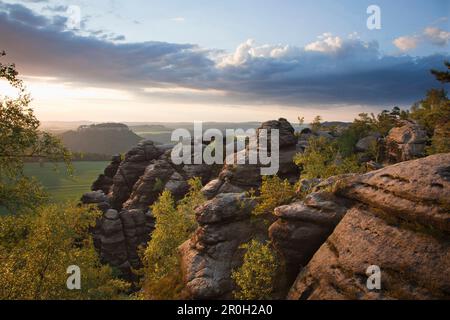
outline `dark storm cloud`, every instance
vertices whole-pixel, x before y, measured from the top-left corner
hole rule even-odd
[[[215,50],[204,50],[193,44],[177,44],[162,42],[122,43],[113,42],[126,39],[120,35],[109,34],[104,31],[90,31],[91,36],[82,36],[65,28],[66,17],[57,15],[51,17],[41,16],[21,5],[8,5],[0,3],[0,49],[6,50],[9,58],[17,64],[21,72],[28,75],[51,76],[76,83],[102,87],[123,88],[141,94],[157,94],[142,92],[143,87],[185,87],[194,89],[193,94],[180,96],[181,101],[196,100],[202,102],[231,103],[242,102],[249,103],[297,105],[310,103],[325,106],[336,104],[365,104],[369,105],[410,103],[423,95],[426,89],[438,85],[429,72],[430,68],[439,68],[446,57],[437,55],[420,58],[405,56],[381,56],[376,42],[367,43],[357,38],[343,39],[326,34],[317,41],[303,48],[282,46],[258,46],[249,41],[240,45],[234,53],[227,55]],[[196,95],[201,90],[219,90],[226,93],[215,96]],[[177,99],[176,90],[169,98]]]

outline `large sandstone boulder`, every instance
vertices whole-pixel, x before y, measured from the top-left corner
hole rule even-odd
[[[297,139],[294,134],[295,131],[291,124],[284,118],[280,118],[277,120],[272,120],[264,122],[261,125],[257,130],[258,133],[262,129],[268,130],[270,135],[270,130],[275,129],[279,130],[279,145],[280,149],[291,146],[295,146],[297,143]]]
[[[240,192],[252,189],[258,189],[262,181],[261,169],[262,165],[260,163],[256,164],[249,164],[250,151],[247,149],[237,151],[233,156],[236,160],[241,154],[245,160],[246,164],[225,164],[217,179],[209,185],[205,186],[204,191],[205,196],[209,199],[220,193],[229,192]],[[297,138],[294,133],[294,129],[286,119],[282,118],[278,120],[273,120],[262,123],[257,130],[258,136],[262,129],[266,129],[270,135],[270,130],[275,129],[279,130],[279,169],[277,175],[283,178],[286,178],[293,182],[299,177],[299,168],[292,162],[295,154],[304,150],[297,145]],[[258,150],[263,147],[258,145]],[[268,147],[270,151],[270,145],[268,142]]]
[[[255,204],[253,199],[246,197],[244,193],[226,193],[220,194],[197,209],[197,221],[199,226],[192,237],[180,246],[181,264],[184,279],[190,298],[197,299],[232,298],[232,292],[234,288],[234,284],[231,278],[231,271],[242,264],[243,250],[239,248],[241,244],[245,243],[256,237],[265,238],[266,229],[260,226],[258,222],[251,219],[251,212]]]
[[[287,281],[292,283],[299,272],[309,261],[313,255],[324,242],[344,215],[349,204],[346,200],[339,199],[331,193],[326,191],[320,191],[309,194],[304,201],[299,201],[286,205],[278,207],[273,211],[278,220],[269,227],[269,236],[275,246],[282,255],[285,264]]]
[[[365,152],[370,150],[376,146],[378,142],[381,137],[381,135],[376,133],[374,133],[362,138],[356,143],[355,147],[357,151],[361,152]]]
[[[423,299],[450,298],[450,279],[447,274],[450,268],[450,154],[440,154],[421,159],[401,163],[362,175],[349,177],[340,182],[335,193],[337,197],[354,202],[334,231],[315,254],[308,264],[299,274],[287,298],[292,299]],[[366,285],[367,278],[366,271],[370,265],[377,265],[381,271],[381,290],[369,289]]]
[[[113,179],[113,184],[111,190],[111,204],[116,210],[120,210],[123,204],[129,197],[137,180],[140,178],[151,161],[159,157],[163,152],[155,146],[153,142],[149,140],[144,140],[125,154],[125,158],[121,163]]]
[[[386,147],[388,160],[392,163],[397,163],[397,162],[410,160],[424,155],[427,140],[428,140],[427,134],[424,128],[414,122],[403,120],[400,126],[392,128],[386,138]]]

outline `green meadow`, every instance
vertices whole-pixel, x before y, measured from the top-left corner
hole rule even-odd
[[[38,163],[26,163],[24,171],[26,175],[34,177],[42,184],[49,195],[51,202],[59,203],[69,200],[75,200],[80,198],[82,194],[90,190],[90,186],[99,174],[103,173],[104,168],[108,165],[108,161],[76,161],[72,163],[74,171],[72,176],[69,175],[66,170],[63,163],[59,164],[56,168],[51,164],[45,164],[42,166]]]

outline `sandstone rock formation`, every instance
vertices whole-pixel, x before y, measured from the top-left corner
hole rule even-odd
[[[351,174],[322,179],[301,180],[298,191],[299,196],[309,193],[304,199],[275,209],[273,216],[255,217],[251,212],[256,202],[244,192],[261,185],[260,165],[224,165],[220,173],[217,167],[205,165],[174,165],[170,159],[170,151],[145,140],[130,151],[120,163],[115,159],[93,186],[93,191],[83,195],[82,202],[97,205],[104,213],[93,230],[94,243],[103,261],[116,267],[129,277],[131,268],[141,266],[136,248],[147,243],[154,228],[155,221],[149,208],[164,188],[169,189],[178,200],[188,191],[188,178],[199,176],[205,185],[201,192],[210,200],[196,210],[198,227],[192,237],[179,247],[183,277],[189,296],[194,299],[215,299],[232,298],[235,287],[231,277],[232,270],[241,265],[244,251],[240,246],[252,239],[271,240],[286,268],[283,274],[276,275],[278,290],[291,299],[416,299],[450,298],[450,282],[448,275],[450,262],[450,154],[440,154],[416,160],[403,162],[361,175]],[[304,138],[315,134],[304,131],[298,143],[293,129],[285,119],[264,122],[260,128],[276,128],[280,130],[280,176],[295,181],[299,175],[298,168],[291,162],[295,153],[302,151],[307,142]],[[425,139],[421,128],[410,122],[390,131],[392,161],[403,160],[418,156]],[[366,270],[371,264],[381,267],[381,290],[369,290],[366,286]]]
[[[125,154],[125,158],[121,163],[113,179],[113,183],[110,195],[112,207],[119,211],[122,207],[122,204],[128,199],[133,189],[133,187],[136,182],[144,172],[146,167],[150,164],[151,161],[159,157],[163,152],[157,148],[152,141],[146,140],[141,142]]]
[[[265,237],[266,229],[260,226],[259,222],[251,219],[251,212],[255,204],[253,199],[246,197],[244,193],[226,193],[220,194],[197,209],[197,221],[199,226],[192,237],[180,246],[181,262],[185,285],[192,299],[208,299],[231,298],[234,285],[231,276],[232,270],[242,265],[243,250],[239,249],[240,245],[247,242],[254,237]]]
[[[410,160],[424,155],[425,146],[428,139],[426,131],[419,125],[411,121],[403,120],[400,125],[391,129],[385,140],[386,142],[387,155],[388,159],[391,163],[397,163],[397,162]]]
[[[287,297],[293,299],[428,299],[450,298],[450,279],[448,275],[450,268],[450,201],[450,154],[439,154],[420,159],[401,163],[362,175],[352,176],[339,181],[335,195],[339,200],[352,201],[352,205],[334,231],[299,274]],[[366,271],[370,265],[378,265],[381,270],[381,290],[369,290],[366,285],[367,278]]]
[[[99,190],[103,191],[104,194],[108,194],[113,183],[113,179],[116,174],[118,169],[121,162],[121,158],[120,155],[116,155],[112,157],[111,162],[105,169],[103,174],[100,174],[96,181],[94,181],[91,187],[91,190],[95,191]]]
[[[355,146],[356,150],[360,152],[364,152],[368,151],[375,146],[381,137],[381,135],[379,134],[374,133],[362,138],[357,142]]]
[[[237,193],[251,189],[258,189],[261,183],[261,164],[256,164],[252,165],[246,164],[225,164],[218,177],[205,186],[203,190],[206,197],[210,199],[217,194],[229,192]],[[279,130],[279,170],[277,174],[281,177],[289,179],[293,182],[298,179],[299,173],[299,169],[293,162],[293,158],[295,154],[303,150],[297,144],[297,138],[294,133],[294,129],[286,119],[280,118],[281,119],[264,122],[257,130],[257,134],[262,129],[270,130],[275,129]],[[249,156],[248,149],[236,152],[235,157],[242,153],[247,160]]]
[[[328,191],[320,191],[309,194],[304,201],[299,201],[275,208],[274,214],[279,219],[269,227],[269,236],[278,250],[282,255],[285,264],[287,281],[292,283],[302,267],[306,265],[313,255],[328,237],[344,215],[349,205],[348,201],[338,198]]]
[[[145,246],[149,240],[154,227],[155,221],[149,206],[155,202],[162,190],[167,189],[171,191],[175,198],[180,199],[188,190],[188,179],[199,176],[205,184],[215,173],[215,166],[209,166],[204,164],[196,165],[174,165],[171,161],[170,154],[171,150],[157,146],[151,141],[146,140],[140,143],[126,154],[124,160],[118,164],[118,159],[114,157],[112,162],[93,185],[93,189],[100,188],[82,196],[81,202],[95,204],[105,213],[93,230],[94,244],[99,252],[102,261],[116,267],[126,275],[131,276],[130,267],[138,268],[142,265],[138,253],[139,246]],[[112,183],[108,188],[106,178],[113,176]],[[114,168],[116,168],[115,176],[113,174]],[[110,191],[106,196],[105,190]]]

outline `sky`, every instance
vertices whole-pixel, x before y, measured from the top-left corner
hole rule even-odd
[[[361,112],[376,112],[396,106],[407,107],[424,96],[427,89],[441,86],[429,72],[429,68],[442,68],[444,59],[450,59],[450,0],[408,1],[323,0],[299,1],[284,0],[170,1],[127,0],[69,1],[45,0],[13,1],[0,0],[0,49],[8,53],[0,62],[14,62],[34,99],[32,106],[41,121],[76,121],[80,120],[103,121],[261,121],[283,117],[294,122],[301,115],[309,122],[318,113],[326,120],[350,121]],[[367,22],[372,19],[373,11],[366,12],[371,4],[379,7],[379,28],[369,28]],[[5,83],[0,82],[0,94],[9,92]]]

